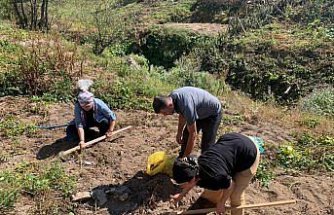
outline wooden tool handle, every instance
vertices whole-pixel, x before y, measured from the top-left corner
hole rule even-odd
[[[95,139],[85,143],[82,147],[82,148],[86,148],[102,140],[106,139],[106,135],[104,135]],[[74,152],[80,150],[80,146],[77,146],[61,153],[61,156],[65,156]],[[117,134],[121,132],[131,128],[133,126],[128,126],[126,127],[113,132],[113,135]]]
[[[239,209],[244,209],[259,208],[263,207],[274,206],[290,204],[295,204],[296,202],[296,200],[284,200],[280,201],[270,202],[265,203],[261,203],[253,204],[243,205],[236,207],[226,207],[226,210]],[[193,214],[208,213],[213,212],[217,209],[215,208],[206,208],[208,209],[202,209],[192,210],[181,212],[176,213],[178,214]]]

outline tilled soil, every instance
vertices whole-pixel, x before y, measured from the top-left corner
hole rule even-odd
[[[73,203],[76,214],[168,214],[168,212],[184,210],[200,195],[201,189],[197,188],[189,193],[177,206],[169,202],[169,196],[179,191],[178,187],[174,186],[166,175],[157,175],[152,177],[145,174],[146,162],[147,158],[151,153],[162,150],[175,152],[179,146],[175,142],[175,138],[177,126],[177,116],[164,117],[141,111],[131,111],[127,112],[116,110],[118,118],[117,128],[133,125],[132,129],[115,136],[112,141],[103,141],[90,148],[85,150],[80,154],[73,154],[61,163],[69,173],[77,176],[77,185],[76,192],[91,191],[97,195],[97,190],[102,191],[102,195],[90,200]],[[275,180],[266,188],[261,188],[257,182],[252,183],[247,191],[246,198],[247,203],[257,203],[289,199],[297,199],[297,205],[248,210],[245,214],[264,214],[279,215],[283,214],[334,215],[333,205],[334,181],[329,175],[306,175],[300,174],[288,175],[278,172]],[[60,151],[68,149],[74,146],[63,141],[65,135],[64,128],[51,130],[39,130],[34,137],[20,137],[19,144],[14,144],[10,139],[3,139],[0,143],[1,150],[10,156],[6,162],[0,162],[0,169],[9,168],[23,161],[48,162],[53,159],[58,160],[56,156]],[[72,119],[73,115],[72,105],[64,104],[53,105],[48,108],[48,116],[44,119],[40,116],[27,111],[27,99],[6,97],[1,100],[1,113],[19,116],[22,121],[36,121],[54,125],[66,123]],[[274,125],[252,125],[243,121],[240,125],[231,126],[231,130],[248,134],[255,134],[263,137],[265,141],[278,144],[283,141],[291,139],[287,132]],[[29,208],[33,206],[33,200],[27,196],[19,199],[12,214],[28,214]]]

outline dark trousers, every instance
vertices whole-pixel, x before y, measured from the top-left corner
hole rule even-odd
[[[86,142],[93,139],[103,135],[106,133],[109,128],[109,122],[106,118],[99,123],[95,121],[96,120],[90,122],[84,129],[85,136],[85,140]],[[76,123],[70,123],[66,129],[66,140],[69,141],[79,141],[79,137],[77,128],[75,124]],[[97,132],[95,131],[91,129],[89,129],[93,127],[96,127],[100,130]]]
[[[201,153],[202,153],[209,148],[210,144],[214,144],[216,140],[217,131],[221,121],[222,117],[222,113],[221,112],[217,115],[213,116],[199,120],[196,121],[197,133],[202,130],[201,149]],[[184,152],[185,152],[189,135],[189,134],[188,130],[186,125],[183,131],[183,142],[181,145],[181,150],[179,154],[179,156],[183,156]]]

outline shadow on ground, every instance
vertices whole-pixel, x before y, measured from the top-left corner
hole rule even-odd
[[[78,146],[78,142],[72,141],[66,141],[66,138],[61,138],[57,140],[54,143],[47,145],[44,146],[37,152],[36,157],[38,160],[42,160],[46,159],[50,157],[53,157],[57,155],[62,151],[65,151],[77,146]],[[115,141],[124,137],[125,136],[120,136],[118,137],[113,139],[107,142],[111,143],[115,142]],[[99,137],[97,136],[89,138],[88,137],[88,141],[93,140],[93,139]],[[98,141],[97,143],[95,143],[89,147],[86,148],[89,148],[99,143]]]
[[[113,215],[127,214],[132,212],[138,209],[140,211],[141,209],[145,211],[150,209],[154,210],[156,203],[161,201],[165,202],[170,200],[170,195],[180,192],[179,188],[171,182],[170,178],[166,175],[159,174],[155,176],[150,176],[139,170],[132,178],[120,185],[116,185],[112,184],[99,186],[94,188],[91,193],[93,194],[93,199],[87,202],[89,205],[93,206],[97,205],[101,208],[107,208],[108,212]]]
[[[55,142],[48,145],[46,145],[40,148],[36,155],[36,158],[39,160],[43,160],[56,155],[60,152],[63,151],[65,151],[74,147],[78,145],[78,143],[76,142],[68,142],[64,139],[66,138],[61,138],[55,141]]]

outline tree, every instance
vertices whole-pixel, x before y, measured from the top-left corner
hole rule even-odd
[[[49,0],[12,0],[13,7],[15,14],[17,23],[21,28],[33,30],[48,30],[49,28],[48,17],[48,4]]]

